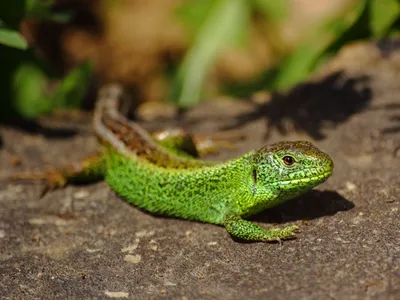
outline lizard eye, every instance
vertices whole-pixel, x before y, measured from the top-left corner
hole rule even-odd
[[[294,164],[295,160],[292,156],[284,156],[282,159],[285,164],[289,166]]]

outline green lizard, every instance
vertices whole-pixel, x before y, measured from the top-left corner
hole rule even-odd
[[[288,226],[283,229],[266,229],[256,224],[244,219],[265,209],[270,208],[299,195],[323,182],[333,173],[333,163],[330,157],[308,142],[280,142],[248,153],[236,159],[218,164],[192,158],[157,144],[149,134],[135,123],[126,119],[119,113],[118,108],[123,92],[119,86],[110,85],[101,90],[94,114],[93,127],[103,147],[99,154],[88,158],[78,165],[73,165],[47,175],[50,187],[62,186],[68,182],[97,180],[103,178],[116,193],[129,202],[151,213],[222,225],[234,237],[250,241],[272,241],[293,237],[297,226]]]

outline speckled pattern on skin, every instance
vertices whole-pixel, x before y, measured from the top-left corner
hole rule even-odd
[[[134,154],[136,158],[148,161],[160,167],[179,169],[200,167],[213,164],[214,163],[194,159],[187,156],[181,156],[155,143],[151,136],[137,124],[124,118],[118,111],[119,102],[124,95],[122,90],[117,86],[112,85],[101,89],[99,96],[99,100],[97,104],[94,119],[94,127],[97,134],[102,142],[111,146],[112,148],[118,145],[118,150],[130,154]]]
[[[124,94],[117,86],[108,86],[101,92],[94,119],[94,128],[101,141],[105,145],[101,160],[93,160],[93,164],[86,167],[86,173],[103,177],[114,191],[129,202],[151,213],[223,225],[232,236],[251,241],[270,241],[292,237],[297,226],[289,226],[283,229],[268,230],[241,218],[249,216],[293,198],[305,192],[324,181],[333,173],[333,163],[330,157],[308,142],[280,142],[248,153],[234,160],[217,164],[180,156],[157,145],[146,132],[135,123],[120,116],[117,110],[119,98]],[[78,174],[67,174],[76,178]]]

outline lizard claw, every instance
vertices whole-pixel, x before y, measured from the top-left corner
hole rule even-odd
[[[43,198],[47,193],[48,192],[59,188],[63,188],[67,183],[67,181],[62,171],[58,170],[49,170],[51,171],[47,171],[44,175],[45,184],[41,191],[40,196],[40,198]]]

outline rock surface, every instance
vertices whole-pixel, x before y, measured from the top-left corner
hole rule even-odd
[[[325,183],[309,193],[252,218],[267,227],[297,224],[301,229],[297,239],[278,244],[244,243],[232,239],[223,228],[212,225],[152,216],[135,208],[116,196],[104,182],[87,185],[71,186],[48,193],[43,199],[39,198],[41,185],[25,183],[0,184],[0,298],[5,299],[159,299],[291,299],[391,299],[400,298],[400,84],[400,51],[384,51],[370,45],[345,48],[318,77],[283,94],[273,94],[267,102],[252,102],[207,101],[190,111],[181,122],[194,132],[208,133],[226,129],[237,129],[246,134],[246,139],[235,149],[229,149],[211,159],[226,159],[273,141],[304,139],[312,141],[331,155],[335,163],[335,174]],[[0,176],[23,170],[37,170],[77,160],[96,150],[96,140],[90,131],[90,122],[57,125],[57,120],[35,128],[2,127],[3,146],[0,150]],[[146,123],[147,128],[163,128],[168,123]]]

